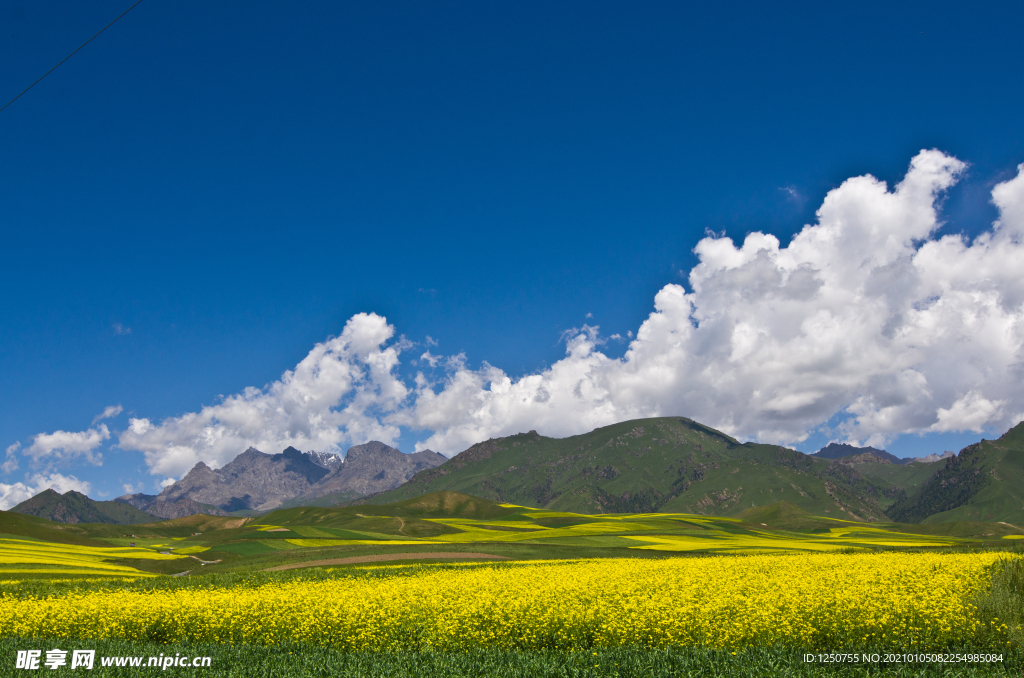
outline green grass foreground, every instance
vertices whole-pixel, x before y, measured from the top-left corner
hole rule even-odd
[[[305,646],[230,646],[211,644],[165,644],[119,641],[69,641],[65,639],[4,639],[0,640],[0,676],[28,675],[14,668],[16,652],[21,649],[93,649],[97,650],[97,664],[92,671],[41,668],[47,675],[128,676],[151,675],[256,678],[576,678],[593,677],[648,678],[679,676],[709,678],[856,676],[933,677],[958,676],[1012,676],[1024,674],[1024,653],[1017,649],[1004,654],[1002,664],[943,663],[826,665],[806,663],[801,652],[789,649],[753,649],[736,652],[698,648],[681,648],[662,650],[618,648],[576,652],[483,650],[463,653],[420,652],[377,653],[349,652]],[[162,655],[212,656],[210,668],[100,668],[99,656],[155,656]]]

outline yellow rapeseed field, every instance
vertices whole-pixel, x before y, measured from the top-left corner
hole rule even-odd
[[[12,538],[0,538],[0,574],[30,573],[35,574],[104,574],[122,576],[129,574],[142,577],[153,576],[128,566],[115,564],[107,561],[118,559],[176,560],[181,556],[159,554],[149,549],[125,547],[98,547],[71,545]]]
[[[987,568],[1001,555],[888,553],[812,554],[654,559],[598,559],[452,567],[426,566],[412,573],[399,567],[365,568],[365,575],[312,580],[290,579],[253,587],[194,587],[164,590],[101,590],[30,599],[0,596],[0,633],[7,635],[261,643],[292,641],[356,649],[579,648],[631,645],[655,647],[698,645],[727,648],[782,645],[818,650],[870,644],[909,649],[937,649],[961,644],[973,638],[978,622],[971,600],[988,582]]]

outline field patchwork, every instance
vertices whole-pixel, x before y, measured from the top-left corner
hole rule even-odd
[[[121,559],[176,560],[183,556],[160,554],[150,549],[126,547],[95,547],[6,538],[0,538],[0,575],[43,574],[78,575],[153,576],[131,567],[110,562]]]

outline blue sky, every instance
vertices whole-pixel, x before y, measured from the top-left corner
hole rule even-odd
[[[750,232],[773,234],[785,248],[832,192],[850,178],[870,174],[894,187],[921,149],[935,149],[966,163],[936,201],[938,222],[926,238],[961,233],[972,240],[1000,216],[991,191],[1015,177],[1024,157],[1019,31],[1024,12],[1018,3],[816,3],[707,5],[587,3],[207,3],[146,0],[1,114],[0,383],[0,447],[16,446],[0,483],[37,488],[54,473],[89,483],[91,495],[117,496],[126,484],[152,491],[196,459],[222,459],[171,430],[131,446],[119,437],[135,418],[158,425],[279,379],[360,313],[375,313],[394,329],[384,345],[402,349],[391,373],[409,392],[360,412],[380,425],[340,423],[339,450],[373,431],[411,452],[418,443],[456,447],[474,436],[512,433],[530,417],[464,423],[444,408],[417,412],[416,372],[424,372],[439,394],[461,371],[486,383],[485,364],[498,368],[513,381],[557,366],[576,336],[593,337],[592,347],[613,362],[622,358],[668,284],[692,293],[691,272],[701,259],[693,250],[710,231],[741,244]],[[772,427],[738,423],[734,434],[812,450],[831,439],[881,440],[898,455],[937,452],[1003,433],[1019,401],[978,376],[934,387],[943,378],[924,369],[934,413],[968,406],[1000,412],[964,431],[915,420],[841,429],[873,386],[850,384],[811,414]],[[131,4],[97,2],[2,3],[0,92],[5,103]],[[86,453],[49,448],[27,455],[39,433],[98,431],[94,417],[115,404],[124,411],[103,421],[109,436]],[[530,428],[562,436],[605,420],[554,412]],[[606,412],[676,413],[706,420],[705,410],[667,411],[677,400],[622,402]],[[302,438],[292,424],[252,441]],[[191,449],[162,465],[160,446]],[[356,396],[348,391],[324,412],[347,407]],[[445,357],[429,371],[424,351]],[[978,367],[978,375],[1000,371],[995,362]]]

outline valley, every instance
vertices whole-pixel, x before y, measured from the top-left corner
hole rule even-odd
[[[97,576],[95,561],[78,566],[59,555],[64,552],[86,549],[94,560],[109,552],[105,561],[117,568],[109,573],[124,576],[132,567],[139,575],[189,573],[194,575],[281,569],[345,560],[352,564],[367,556],[379,560],[449,560],[469,557],[529,560],[588,558],[641,558],[675,556],[910,550],[950,551],[979,549],[1014,550],[1024,546],[1024,529],[1007,523],[956,522],[921,525],[858,521],[814,515],[785,500],[728,517],[686,513],[584,514],[499,503],[446,490],[395,503],[336,508],[310,507],[282,509],[260,517],[218,517],[198,515],[154,523],[120,526],[104,524],[64,524],[0,512],[0,578],[19,578],[53,574],[58,567],[65,576]]]

